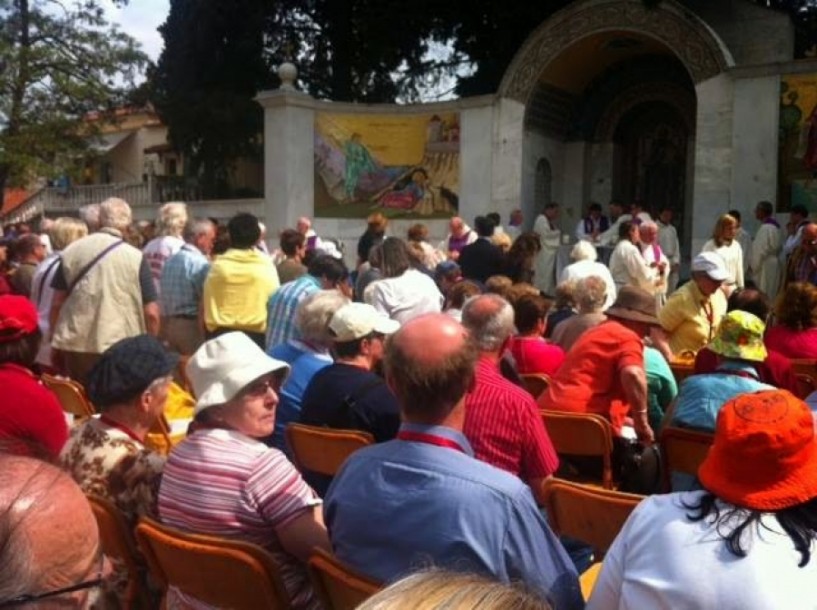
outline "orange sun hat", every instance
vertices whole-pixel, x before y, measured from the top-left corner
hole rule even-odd
[[[774,511],[798,505],[817,497],[817,443],[814,417],[806,404],[784,389],[740,395],[724,404],[718,415],[713,445],[698,472],[698,477],[704,488],[719,498],[736,506],[763,511]]]

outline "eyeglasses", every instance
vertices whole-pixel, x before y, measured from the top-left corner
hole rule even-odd
[[[70,586],[42,593],[32,594],[24,594],[4,601],[0,601],[0,608],[8,608],[27,604],[44,599],[55,597],[83,590],[95,588],[100,586],[104,583],[101,573],[95,579],[86,581]]]
[[[247,387],[243,393],[245,396],[257,398],[265,396],[268,392],[270,390],[277,392],[280,386],[279,378],[275,377],[269,378],[257,381]]]

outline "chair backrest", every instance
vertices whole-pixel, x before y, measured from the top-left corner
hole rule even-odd
[[[117,559],[126,566],[128,574],[128,581],[126,596],[129,604],[133,603],[137,597],[143,597],[142,584],[140,577],[140,558],[133,532],[120,510],[109,500],[95,495],[86,495],[98,525],[102,550],[105,555],[113,559]]]
[[[670,362],[669,365],[679,387],[683,380],[690,376],[694,375],[694,362],[683,361],[681,362]]]
[[[316,548],[309,560],[308,565],[309,573],[315,589],[327,610],[353,610],[370,597],[379,591],[382,587],[379,583],[365,576],[356,573],[341,562],[333,555],[321,549]]]
[[[544,374],[521,374],[520,377],[526,390],[535,398],[537,398],[547,389],[550,384],[550,377]]]
[[[644,497],[637,495],[599,488],[554,478],[546,483],[544,499],[550,526],[559,535],[566,535],[584,542],[593,547],[595,552],[601,555],[605,554],[632,511]]]
[[[164,414],[160,414],[151,426],[145,439],[145,446],[163,455],[167,456],[173,447],[173,441],[170,434],[171,431],[170,426]]]
[[[44,385],[56,395],[64,411],[78,418],[86,418],[93,415],[97,412],[94,407],[87,397],[83,387],[79,382],[66,378],[58,377],[47,374],[41,374],[41,380]]]
[[[289,599],[278,572],[278,568],[273,558],[267,551],[256,545],[238,541],[184,533],[160,524],[144,517],[136,527],[136,538],[153,576],[163,587],[172,586],[206,604],[234,610],[254,610],[261,608],[276,610],[290,608]]]
[[[665,491],[671,489],[670,478],[673,471],[697,476],[698,468],[705,458],[713,442],[714,434],[700,432],[674,427],[667,427],[661,432],[660,441]]]
[[[302,471],[306,470],[323,475],[334,476],[347,458],[357,450],[374,443],[374,438],[370,433],[356,430],[341,430],[293,423],[288,425],[285,432],[287,442],[292,453],[293,460],[298,469]]]
[[[611,425],[606,419],[599,415],[587,413],[572,413],[548,410],[543,410],[542,415],[546,429],[556,452],[561,455],[592,456],[601,458],[603,465],[602,485],[608,489],[613,489],[612,465],[613,437]]]

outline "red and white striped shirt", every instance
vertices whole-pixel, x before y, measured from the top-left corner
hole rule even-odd
[[[280,567],[280,575],[292,601],[293,609],[318,609],[320,605],[310,585],[304,564],[284,551],[277,538],[276,531],[321,501],[282,453],[240,433],[222,429],[204,429],[196,432],[177,446],[167,460],[159,492],[159,513],[163,523],[183,531],[240,540],[257,544],[271,552]],[[187,607],[206,609],[210,607],[171,589],[169,597],[175,596]]]
[[[501,375],[497,364],[488,357],[483,356],[478,360],[475,371],[475,388],[466,398],[464,433],[474,449],[476,458],[515,475],[527,483],[550,476],[558,467],[559,461],[545,428],[538,406],[530,394]]]

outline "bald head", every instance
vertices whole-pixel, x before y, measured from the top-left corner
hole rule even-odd
[[[387,381],[397,397],[406,420],[421,423],[440,423],[463,398],[473,379],[476,351],[465,329],[451,317],[443,314],[429,314],[415,319],[402,326],[388,342],[384,359]]]
[[[507,340],[514,332],[514,312],[509,302],[500,296],[493,294],[486,294],[469,299],[462,308],[462,323],[474,339],[479,349],[485,352],[499,352]]]
[[[74,585],[97,577],[101,566],[101,560],[97,524],[85,496],[69,476],[54,466],[26,457],[0,454],[0,602],[25,594],[38,594]],[[81,607],[88,594],[88,589],[58,597],[65,607]]]
[[[297,222],[296,227],[298,232],[305,235],[311,228],[311,220],[307,217],[300,217]]]
[[[449,225],[450,233],[456,237],[460,236],[464,229],[464,223],[462,218],[456,216],[451,218]]]

